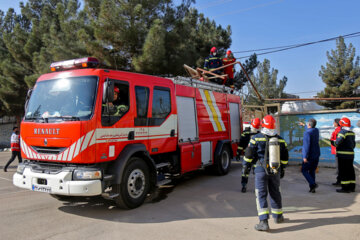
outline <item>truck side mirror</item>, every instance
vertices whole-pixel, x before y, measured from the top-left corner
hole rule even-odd
[[[109,81],[109,79],[107,78],[103,85],[103,97],[102,99],[103,103],[112,102],[114,97],[114,83],[113,81]]]
[[[33,90],[33,88],[30,88],[27,93],[26,99],[25,102],[25,115],[26,113],[29,101],[30,98]]]

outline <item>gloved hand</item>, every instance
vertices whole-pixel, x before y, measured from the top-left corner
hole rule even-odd
[[[243,174],[245,175],[249,175],[251,168],[251,164],[245,164],[243,167]]]
[[[285,173],[284,167],[283,169],[281,166],[280,171],[280,179],[282,179],[284,177]]]

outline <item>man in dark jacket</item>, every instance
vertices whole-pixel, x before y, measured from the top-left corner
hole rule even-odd
[[[305,132],[304,131],[303,142],[302,155],[303,159],[302,168],[302,173],[308,182],[310,188],[309,192],[315,193],[315,190],[318,186],[316,182],[315,172],[319,162],[320,153],[319,140],[319,130],[315,127],[317,123],[315,119],[310,119],[307,123],[307,128]]]

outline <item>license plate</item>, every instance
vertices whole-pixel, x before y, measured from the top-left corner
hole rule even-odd
[[[35,191],[49,193],[51,193],[51,187],[38,185],[32,185],[32,190]]]

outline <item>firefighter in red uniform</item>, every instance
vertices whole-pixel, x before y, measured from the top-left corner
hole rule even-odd
[[[12,155],[8,162],[6,164],[4,168],[4,172],[7,172],[7,169],[10,164],[15,160],[16,156],[18,157],[18,160],[20,164],[22,161],[21,153],[20,148],[20,143],[19,136],[18,127],[14,127],[13,130],[13,132],[11,136],[11,147]]]
[[[212,47],[210,51],[210,55],[205,59],[204,68],[205,70],[210,71],[213,69],[219,68],[219,67],[223,66],[222,60],[217,56],[217,51],[216,47]],[[219,84],[222,84],[222,79],[216,78],[214,79],[212,79],[210,80]],[[224,70],[215,70],[217,71],[213,71],[213,73],[220,75],[222,75],[223,71]]]
[[[234,71],[235,73],[234,65],[232,65],[225,68],[224,69],[224,74],[227,74],[228,76],[226,83],[226,85],[232,88],[234,88]],[[222,59],[223,63],[223,65],[227,65],[235,62],[236,60],[233,55],[230,49],[226,53],[226,57]]]
[[[251,136],[252,136],[260,132],[260,128],[261,122],[259,118],[256,118],[251,120],[251,124],[250,131],[247,131],[242,134],[240,138],[240,142],[239,144],[238,151],[242,151],[245,150],[248,145],[250,141]],[[241,181],[242,187],[241,191],[244,193],[245,193],[247,189],[248,177],[252,167],[254,166],[250,165],[251,166],[247,168],[245,167],[246,163],[245,161],[243,164],[242,176]]]
[[[354,192],[356,183],[354,165],[353,167],[354,157],[354,149],[356,144],[355,141],[355,136],[354,132],[350,130],[351,124],[350,120],[345,117],[340,120],[341,131],[337,135],[336,141],[331,142],[336,148],[336,155],[338,158],[338,163],[339,163],[338,167],[341,186],[341,189],[337,189],[336,191],[342,193],[347,193]]]

